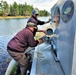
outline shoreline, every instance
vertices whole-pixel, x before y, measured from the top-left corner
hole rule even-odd
[[[1,19],[20,19],[20,18],[30,18],[31,16],[0,16],[0,21]],[[44,16],[38,16],[38,17],[44,17]],[[46,17],[46,16],[45,17]]]
[[[0,19],[13,19],[18,18],[16,19],[23,18],[29,18],[31,16],[0,16]]]

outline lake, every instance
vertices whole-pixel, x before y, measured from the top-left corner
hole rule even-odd
[[[7,49],[6,51],[7,47],[7,44],[9,41],[15,34],[26,26],[28,19],[28,18],[23,19],[25,18],[21,19],[4,19],[0,20],[0,75],[5,75],[5,72],[8,65],[11,59],[11,58],[7,52]],[[49,17],[39,17],[40,20],[44,21],[48,21]],[[45,25],[39,26],[38,25],[39,29],[43,29],[47,24]]]

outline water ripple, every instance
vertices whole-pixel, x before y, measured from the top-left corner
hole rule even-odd
[[[0,36],[0,75],[5,75],[6,70],[11,59],[11,58],[8,53],[6,49],[7,49],[7,44],[11,37],[7,36]]]

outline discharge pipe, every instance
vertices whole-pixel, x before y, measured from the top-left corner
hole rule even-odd
[[[10,62],[5,74],[6,75],[10,75],[13,68],[16,63],[17,62],[13,59],[12,58],[11,62]]]

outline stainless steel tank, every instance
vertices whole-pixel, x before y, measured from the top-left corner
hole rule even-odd
[[[75,36],[76,34],[76,24],[75,26],[76,22],[76,19],[75,21],[76,17],[76,0],[58,0],[58,1],[52,9],[53,10],[55,10],[50,12],[55,14],[51,15],[54,16],[52,18],[56,21],[56,25],[55,32],[57,35],[58,36],[57,41],[57,57],[64,71],[65,75],[70,75],[75,74],[76,75],[76,70],[75,72],[76,67],[75,64],[76,58],[75,60],[76,52],[76,45],[75,47],[76,40],[75,42],[76,38]],[[55,12],[56,11],[58,12]]]

